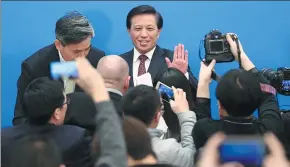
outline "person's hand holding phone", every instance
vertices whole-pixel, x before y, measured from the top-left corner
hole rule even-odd
[[[220,164],[220,160],[219,149],[220,146],[226,138],[226,136],[222,133],[218,132],[208,139],[208,140],[201,154],[200,158],[197,163],[197,167],[244,167],[243,165],[239,163],[233,162],[222,164]]]
[[[265,144],[268,146],[269,150],[269,155],[266,156],[263,163],[263,167],[275,167],[273,166],[282,167],[290,167],[290,163],[287,160],[286,155],[285,157],[285,152],[284,148],[277,138],[276,136],[271,133],[270,134],[266,134],[264,137]]]
[[[174,100],[170,100],[170,105],[173,111],[173,112],[177,113],[190,111],[189,110],[189,106],[188,102],[186,98],[186,93],[181,89],[177,89],[174,87],[172,87],[172,88],[174,95]]]

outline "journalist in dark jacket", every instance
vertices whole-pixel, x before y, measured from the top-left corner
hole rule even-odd
[[[216,91],[216,96],[218,100],[219,113],[221,120],[213,120],[209,117],[200,120],[196,123],[192,133],[194,140],[197,149],[203,147],[210,136],[219,131],[222,131],[227,134],[242,135],[257,135],[270,131],[277,135],[287,150],[288,147],[284,135],[284,125],[279,112],[279,107],[275,97],[275,89],[266,83],[268,82],[255,67],[243,50],[240,43],[241,54],[240,54],[242,69],[234,69],[229,71],[222,77],[217,86]],[[214,67],[215,61],[213,61],[208,67],[201,62],[201,66],[199,78],[200,83],[198,84],[197,95],[196,112],[202,112],[209,113],[210,111],[209,85],[211,78],[211,72]],[[227,35],[227,40],[231,46],[232,53],[238,61],[237,44]],[[257,108],[259,112],[259,119],[254,119],[252,115]]]
[[[17,140],[32,134],[43,136],[50,138],[58,145],[63,159],[63,164],[68,167],[77,167],[81,166],[86,167],[93,167],[93,162],[90,149],[91,137],[87,134],[86,130],[75,126],[67,125],[62,125],[66,114],[67,105],[70,101],[66,97],[63,92],[63,86],[61,82],[52,80],[47,77],[44,77],[33,80],[28,86],[24,95],[25,114],[27,115],[28,123],[15,126],[4,129],[2,129],[1,136],[1,153],[2,165],[6,166],[8,163],[8,158],[11,147]]]
[[[21,65],[21,74],[18,79],[17,84],[17,95],[14,113],[13,124],[16,125],[26,122],[26,116],[23,111],[23,95],[28,84],[33,80],[40,77],[50,77],[50,62],[60,62],[71,61],[78,57],[86,57],[95,68],[100,58],[102,58],[105,54],[104,52],[91,46],[91,39],[94,35],[94,31],[91,25],[86,17],[77,12],[70,12],[64,16],[59,19],[56,23],[55,31],[56,39],[53,44],[47,46],[41,49],[23,61]],[[65,87],[65,93],[78,92],[82,91],[75,83],[67,79],[61,80]]]

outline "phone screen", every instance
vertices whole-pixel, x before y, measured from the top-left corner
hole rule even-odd
[[[257,138],[255,139],[247,139],[242,137],[239,139],[226,139],[220,147],[219,149],[220,153],[220,158],[222,163],[231,162],[238,162],[244,165],[255,165],[259,166],[262,164],[265,153],[265,145],[262,139]]]
[[[170,100],[174,100],[174,94],[172,89],[168,86],[160,82],[158,82],[157,86],[157,90],[158,90],[161,96],[164,101],[169,102]]]
[[[50,69],[51,77],[52,79],[67,78],[77,78],[78,76],[78,72],[77,68],[76,63],[75,61],[69,61],[67,62],[52,62],[50,65]]]
[[[290,92],[290,80],[283,80],[282,83],[282,91]]]

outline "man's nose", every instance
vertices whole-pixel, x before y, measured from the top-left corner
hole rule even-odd
[[[147,31],[145,28],[143,29],[142,30],[140,36],[144,38],[148,36]]]

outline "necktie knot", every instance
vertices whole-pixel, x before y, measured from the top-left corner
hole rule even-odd
[[[140,54],[139,59],[141,62],[144,62],[149,58],[145,55],[141,55]]]

